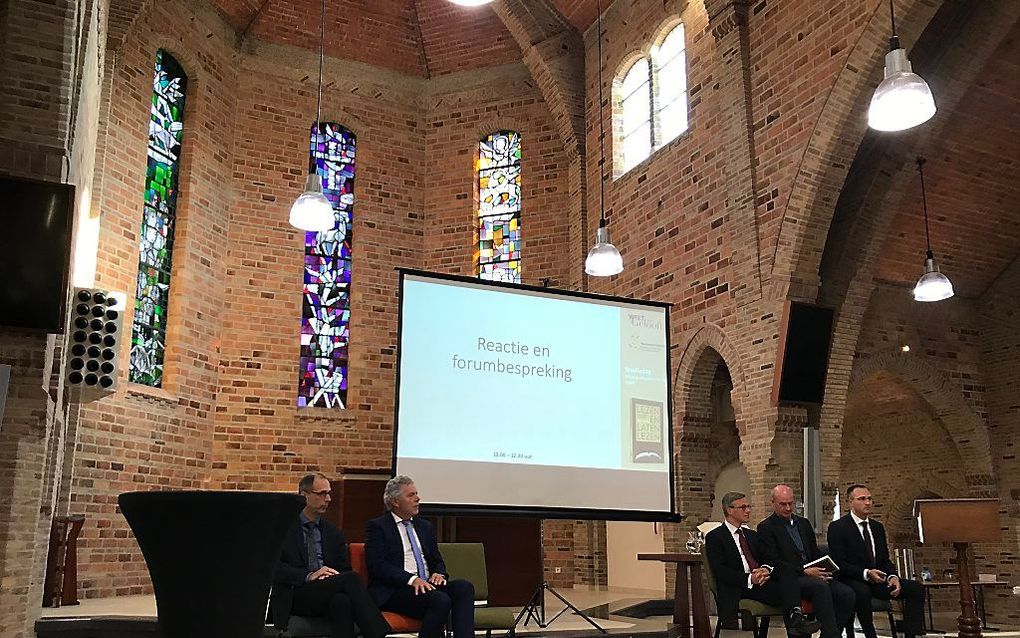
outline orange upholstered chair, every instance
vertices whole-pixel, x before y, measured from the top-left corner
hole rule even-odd
[[[393,633],[417,633],[421,628],[421,621],[394,612],[384,611],[382,615],[390,626]],[[367,585],[367,566],[364,543],[349,543],[349,552],[352,569],[358,574]]]

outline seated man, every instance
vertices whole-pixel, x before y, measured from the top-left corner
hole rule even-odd
[[[854,589],[856,596],[856,614],[866,638],[877,638],[873,621],[872,598],[885,599],[900,598],[904,604],[903,630],[907,638],[923,634],[923,614],[924,596],[923,587],[919,582],[899,578],[891,561],[883,524],[870,518],[873,501],[870,491],[865,485],[855,484],[848,487],[847,496],[850,503],[850,513],[829,524],[827,535],[830,555],[840,568],[838,578]]]
[[[469,581],[458,579],[450,580],[431,524],[417,516],[420,499],[412,478],[398,475],[388,481],[384,489],[383,500],[387,513],[368,522],[366,530],[366,559],[369,578],[368,589],[380,608],[423,620],[419,638],[441,638],[448,615],[452,617],[453,638],[474,638],[474,587]]]
[[[758,557],[763,555],[757,534],[744,526],[750,518],[750,506],[744,493],[728,492],[721,498],[726,522],[707,534],[705,547],[709,564],[717,584],[717,602],[720,620],[736,618],[738,611],[740,598],[748,598],[783,609],[787,632],[791,636],[809,636],[821,626],[817,621],[808,622],[803,616],[800,606],[800,590],[795,574],[781,566],[762,565]]]
[[[329,618],[333,638],[355,638],[355,620],[364,638],[383,638],[389,632],[390,628],[356,572],[351,570],[347,545],[341,531],[330,522],[321,518],[330,503],[330,483],[323,474],[309,474],[299,481],[299,492],[306,497],[306,505],[287,534],[274,580],[272,608],[277,627],[285,627],[290,614],[305,616],[323,616]],[[291,596],[290,613],[279,604],[279,598]],[[275,618],[279,612],[286,618]]]
[[[807,519],[794,515],[794,492],[788,485],[776,485],[771,492],[773,513],[758,524],[757,530],[763,549],[763,559],[770,564],[784,567],[796,575],[802,598],[811,602],[815,618],[821,622],[821,638],[838,638],[853,616],[855,595],[853,589],[833,578],[833,574],[820,567],[803,568],[804,564],[821,557],[812,525]]]

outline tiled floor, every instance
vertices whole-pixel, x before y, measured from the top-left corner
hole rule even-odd
[[[653,598],[661,598],[661,593],[649,592],[645,595],[633,592],[591,591],[580,589],[558,591],[574,605],[583,610],[592,610],[595,622],[615,635],[664,632],[669,629],[671,619],[666,616],[657,616],[644,619],[637,619],[614,615],[613,611]],[[73,617],[124,617],[143,618],[156,616],[155,600],[151,595],[82,600],[81,605],[42,610],[42,618]],[[544,629],[536,626],[534,621],[518,628],[518,633],[535,636],[549,633],[595,631],[583,618],[572,613],[564,613]],[[935,614],[935,625],[947,630],[955,627],[957,611],[948,610]],[[565,606],[554,596],[546,594],[546,618],[551,619]],[[1020,629],[1013,627],[1003,627],[1001,631],[985,634],[990,638],[1020,638]],[[747,632],[723,630],[721,638],[748,638]],[[880,636],[888,636],[888,631],[880,619],[878,624]],[[714,617],[710,619],[713,630],[716,622]],[[781,636],[781,632],[775,631],[773,637]]]

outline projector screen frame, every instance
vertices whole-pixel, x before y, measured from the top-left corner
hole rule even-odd
[[[390,475],[396,475],[400,403],[404,285],[407,275],[470,284],[476,287],[487,287],[539,293],[555,297],[568,297],[658,308],[665,312],[665,333],[667,416],[667,450],[669,457],[667,468],[669,479],[669,512],[653,510],[629,510],[584,508],[483,505],[428,502],[428,485],[419,486],[424,496],[421,506],[421,514],[449,516],[508,516],[553,519],[670,522],[680,522],[685,517],[676,511],[676,471],[673,452],[673,382],[669,317],[672,304],[658,301],[633,299],[622,297],[523,284],[483,280],[473,277],[398,267],[398,309],[396,379],[394,394],[394,413]]]

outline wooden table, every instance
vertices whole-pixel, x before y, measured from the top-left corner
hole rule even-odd
[[[644,553],[636,555],[638,560],[650,560],[676,564],[673,623],[679,626],[681,638],[692,638],[690,618],[693,611],[693,638],[710,638],[710,628],[705,598],[702,583],[702,556],[683,553],[663,553],[659,554]]]
[[[1009,582],[996,579],[992,581],[971,580],[971,587],[974,594],[976,613],[981,623],[979,628],[986,631],[998,631],[998,629],[987,625],[984,592],[984,587],[1007,586]],[[927,625],[926,630],[930,633],[946,633],[935,628],[933,621],[931,590],[936,588],[949,587],[959,587],[959,581],[937,580],[930,581],[918,580],[924,586],[925,594],[925,602],[927,609]]]

